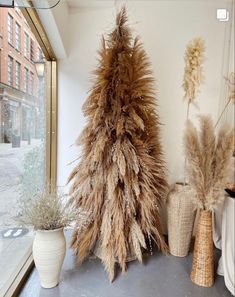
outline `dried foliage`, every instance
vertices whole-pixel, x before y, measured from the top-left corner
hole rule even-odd
[[[198,208],[206,210],[214,210],[222,198],[227,176],[231,165],[233,149],[234,149],[234,135],[233,130],[227,126],[223,126],[219,131],[217,137],[216,137],[212,120],[209,116],[200,116],[200,131],[197,130],[190,121],[188,121],[184,139],[186,155],[188,163],[187,166],[189,181],[192,186],[195,190],[197,194],[192,196]]]
[[[228,90],[228,98],[226,103],[215,125],[216,128],[218,125],[223,115],[227,108],[230,104],[231,103],[235,104],[235,73],[233,72],[231,72],[229,76],[230,77],[225,77],[225,80],[227,84]]]
[[[43,191],[39,191],[30,197],[25,197],[19,201],[19,212],[16,219],[20,224],[28,226],[33,226],[35,230],[52,230],[68,226],[75,219],[75,215],[74,210],[65,206],[64,195],[60,194],[55,190],[50,191],[50,187],[48,185]]]
[[[195,100],[199,92],[199,88],[204,79],[203,74],[203,65],[205,50],[205,44],[203,39],[199,38],[193,38],[189,43],[186,48],[184,60],[185,60],[185,65],[183,83],[183,88],[185,93],[184,97],[188,104],[195,103]]]
[[[159,119],[156,113],[156,100],[152,76],[146,54],[138,38],[132,39],[130,30],[126,24],[128,18],[124,7],[117,16],[115,29],[108,35],[107,40],[102,39],[102,46],[99,52],[99,67],[94,71],[95,77],[94,84],[90,94],[84,105],[84,112],[88,122],[77,142],[82,145],[83,151],[81,159],[70,175],[69,181],[73,181],[70,194],[71,204],[92,214],[92,221],[82,230],[74,230],[71,247],[77,251],[79,261],[83,260],[94,247],[97,241],[101,242],[102,260],[112,282],[115,277],[115,261],[119,263],[122,271],[126,271],[126,264],[127,256],[130,251],[136,254],[138,259],[142,261],[142,249],[146,247],[146,237],[156,242],[160,249],[165,252],[167,248],[163,237],[159,214],[160,203],[165,198],[167,187],[161,146],[159,139]]]

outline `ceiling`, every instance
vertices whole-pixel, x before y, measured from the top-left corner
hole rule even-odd
[[[111,7],[120,0],[66,0],[70,8],[75,8],[92,7]]]

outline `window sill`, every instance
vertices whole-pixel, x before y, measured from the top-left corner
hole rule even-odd
[[[11,254],[11,250],[6,252],[5,259],[1,259],[2,265],[2,271],[4,268],[5,274],[1,274],[1,278],[2,284],[1,282],[0,296],[9,297],[14,296],[18,296],[17,293],[22,286],[33,266],[32,248],[32,244],[33,238],[27,238],[28,243],[31,242],[25,251],[21,251],[19,255],[19,259],[10,259]],[[22,238],[23,241],[16,243],[12,242],[14,243],[10,246],[13,251],[18,243],[20,249],[24,243],[25,243],[24,238]]]

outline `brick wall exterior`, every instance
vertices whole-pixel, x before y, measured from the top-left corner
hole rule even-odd
[[[12,142],[12,135],[16,134],[20,136],[22,140],[30,140],[31,137],[37,137],[40,133],[38,126],[39,119],[41,115],[38,112],[40,104],[43,99],[43,81],[38,78],[34,62],[39,60],[41,53],[40,47],[19,9],[5,8],[0,8],[0,142]],[[10,14],[12,21],[12,39],[9,43],[8,34],[8,17]],[[17,49],[16,31],[17,23],[20,27],[20,48]],[[20,84],[17,85],[16,72],[16,67],[17,61],[20,65]],[[11,57],[12,65],[12,80],[9,81],[8,66],[9,57]],[[27,47],[25,43],[25,33],[28,37]],[[27,79],[25,79],[25,67],[28,71]],[[27,86],[29,87],[25,88],[25,83],[28,80]]]

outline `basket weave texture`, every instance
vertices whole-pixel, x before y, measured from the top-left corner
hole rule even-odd
[[[169,250],[172,255],[180,257],[184,257],[188,254],[192,237],[192,234],[195,217],[196,212],[194,206],[192,202],[191,196],[194,195],[194,192],[190,186],[179,183],[176,183],[173,188],[170,192],[167,199],[167,214],[168,236]]]
[[[197,227],[194,249],[191,277],[192,282],[200,286],[207,287],[211,287],[214,282],[214,254],[212,232],[212,211],[201,210]]]

